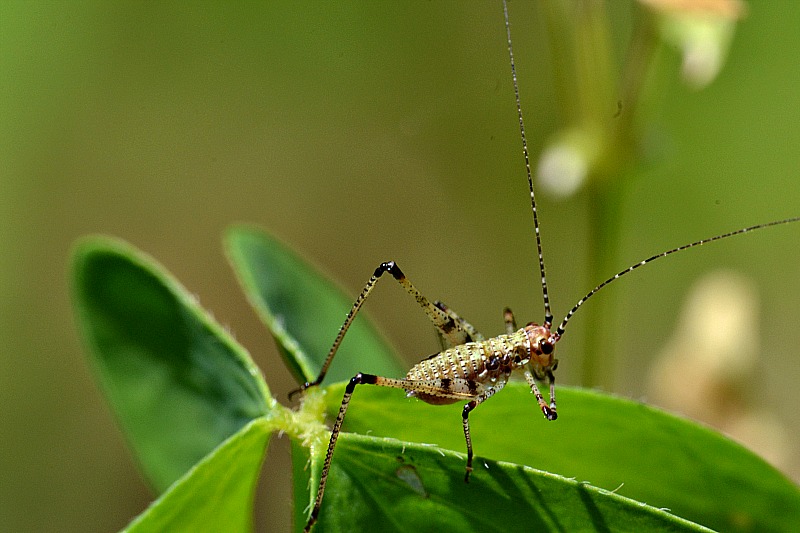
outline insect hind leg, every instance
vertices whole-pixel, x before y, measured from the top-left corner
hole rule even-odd
[[[443,349],[449,348],[472,341],[480,341],[484,340],[484,336],[471,324],[442,302],[437,300],[432,304],[443,312],[447,314],[457,327],[447,330],[437,326],[437,331]]]
[[[432,303],[412,284],[394,261],[389,261],[380,264],[367,282],[348,313],[333,343],[316,379],[289,393],[290,398],[310,387],[318,385],[322,382],[348,330],[363,304],[383,274],[389,273],[408,293],[412,295],[439,332],[443,339],[461,344],[472,340],[473,335],[478,334],[472,326],[442,304],[436,305]]]
[[[449,403],[470,397],[468,380],[458,379],[451,379],[423,380],[387,378],[370,374],[360,373],[352,378],[346,387],[338,414],[333,426],[321,474],[315,502],[304,531],[308,532],[317,520],[324,494],[333,454],[352,395],[357,385],[367,384],[385,387],[403,389],[410,392],[416,392],[424,395],[443,399],[442,403]],[[482,391],[476,400],[471,401],[468,405],[478,404],[490,396],[495,392]],[[472,447],[467,423],[465,421],[469,456],[468,469],[471,470]]]
[[[398,383],[404,380],[397,380],[373,375],[369,374],[359,373],[351,379],[346,387],[338,415],[332,429],[331,437],[328,445],[314,505],[303,532],[309,532],[311,528],[318,518],[329,472],[334,449],[340,433],[341,427],[347,411],[351,397],[357,385],[362,384],[371,384],[391,387],[402,388]]]

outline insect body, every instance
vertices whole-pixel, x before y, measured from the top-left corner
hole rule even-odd
[[[504,315],[507,333],[487,340],[471,325],[441,302],[431,302],[417,290],[394,262],[385,262],[378,267],[356,300],[337,336],[319,375],[315,381],[304,384],[298,392],[321,383],[340,344],[361,306],[383,274],[388,273],[413,296],[435,326],[446,349],[423,360],[412,367],[403,380],[362,373],[355,375],[347,385],[338,415],[333,427],[314,507],[304,531],[309,531],[316,520],[320,509],[334,449],[352,395],[357,385],[365,384],[404,389],[409,397],[415,397],[432,405],[443,405],[466,400],[462,413],[462,423],[467,446],[466,483],[472,471],[473,452],[469,424],[469,415],[476,407],[502,389],[514,371],[521,370],[535,395],[543,413],[548,420],[555,420],[557,416],[553,374],[558,362],[553,355],[560,334],[550,332],[551,322],[540,325],[531,323],[518,330],[512,311],[506,308]],[[550,403],[546,403],[537,385],[537,381],[547,380],[550,388]]]
[[[392,378],[363,373],[356,374],[347,384],[338,415],[333,426],[314,505],[304,530],[308,532],[318,519],[333,454],[348,407],[356,386],[366,384],[405,390],[407,395],[436,406],[463,401],[462,422],[467,450],[465,481],[469,481],[472,470],[473,453],[469,422],[469,416],[472,411],[503,388],[514,371],[522,372],[547,420],[557,420],[554,372],[559,364],[554,355],[557,342],[562,338],[569,320],[585,302],[603,288],[623,276],[653,261],[681,251],[715,241],[769,227],[800,221],[797,217],[752,226],[688,244],[657,254],[636,263],[598,285],[576,303],[554,330],[550,307],[534,192],[514,61],[507,7],[503,1],[507,42],[524,158],[530,193],[543,296],[545,317],[541,325],[531,323],[518,330],[512,311],[504,310],[505,334],[487,339],[465,320],[441,302],[430,302],[408,279],[393,260],[379,265],[358,296],[339,331],[316,379],[305,384],[289,396],[321,383],[345,335],[367,297],[384,274],[390,274],[417,302],[434,325],[445,349],[415,364],[404,378]],[[539,389],[540,382],[549,386],[549,403],[545,400]]]

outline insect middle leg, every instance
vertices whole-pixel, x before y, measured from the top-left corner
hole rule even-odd
[[[378,266],[355,301],[339,331],[316,379],[310,382],[305,383],[301,388],[291,392],[290,397],[312,386],[319,385],[323,380],[348,330],[367,297],[384,273],[389,273],[408,293],[412,295],[434,325],[444,341],[452,345],[457,345],[474,340],[473,336],[482,339],[481,335],[469,324],[440,302],[432,303],[408,280],[394,261],[388,261]]]
[[[365,384],[402,389],[429,397],[441,398],[444,404],[462,399],[472,399],[464,408],[463,418],[464,430],[468,449],[467,480],[472,468],[472,447],[469,429],[468,413],[493,394],[503,386],[482,390],[482,386],[470,380],[456,379],[418,380],[388,378],[369,374],[359,373],[351,379],[346,387],[338,415],[334,423],[321,474],[315,502],[304,531],[308,532],[317,520],[329,473],[332,457],[352,395],[357,385]],[[474,396],[474,391],[478,391],[478,397]]]
[[[464,482],[468,484],[470,475],[473,470],[472,464],[473,458],[473,451],[469,423],[469,416],[470,412],[505,386],[505,381],[498,381],[494,387],[485,389],[482,393],[465,405],[462,412],[462,423],[467,446],[467,462]]]
[[[510,308],[504,308],[504,321],[506,328],[506,333],[510,335],[517,330],[517,326],[515,318]]]

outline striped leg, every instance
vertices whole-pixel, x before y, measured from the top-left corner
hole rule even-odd
[[[506,328],[506,333],[510,335],[514,333],[517,329],[517,325],[513,313],[510,308],[504,308],[504,321]]]
[[[359,373],[351,379],[346,388],[337,418],[332,429],[331,437],[324,462],[314,506],[304,529],[304,532],[308,533],[315,522],[317,521],[326,484],[333,453],[350,400],[356,385],[364,383],[375,384],[380,378],[377,376]]]
[[[361,307],[378,281],[384,273],[389,273],[408,293],[412,295],[440,333],[441,337],[455,346],[473,340],[473,335],[477,333],[474,328],[442,304],[436,305],[432,303],[409,281],[397,265],[392,261],[381,263],[368,281],[353,305],[340,329],[316,379],[306,383],[299,389],[293,391],[289,394],[290,398],[296,394],[312,386],[319,385],[323,380],[333,359],[336,354],[343,339]]]
[[[484,336],[476,330],[477,329],[456,313],[441,301],[435,301],[433,305],[445,313],[460,327],[453,330],[450,334],[446,335],[442,329],[436,328],[440,338],[442,348],[447,349],[467,342],[484,340]]]
[[[535,396],[538,403],[545,417],[551,421],[557,419],[557,415],[555,397],[555,382],[553,373],[548,370],[547,377],[550,388],[550,406],[547,405],[537,385],[534,376],[527,368],[524,373],[526,380]]]
[[[469,413],[479,405],[491,397],[505,386],[506,381],[498,381],[494,387],[486,389],[474,399],[467,403],[464,407],[462,413],[462,422],[467,448],[467,460],[465,476],[465,483],[468,483],[470,475],[473,470],[472,464],[473,460],[473,451],[469,423]]]
[[[468,450],[468,474],[471,470],[472,448],[467,418],[469,412],[479,404],[493,395],[496,390],[500,390],[501,386],[493,390],[482,390],[481,385],[469,380],[459,379],[417,380],[387,378],[369,374],[359,373],[351,379],[346,387],[338,415],[334,423],[321,474],[315,502],[304,531],[308,533],[318,518],[329,472],[333,454],[352,395],[357,385],[367,384],[393,388],[398,388],[423,395],[455,400],[466,399],[472,397],[471,391],[479,391],[479,396],[468,403],[465,407],[464,424]]]

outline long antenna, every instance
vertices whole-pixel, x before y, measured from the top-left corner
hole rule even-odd
[[[553,316],[551,312],[542,249],[535,196],[531,169],[521,105],[512,45],[511,33],[508,13],[507,0],[503,0],[503,6],[507,39],[513,85],[515,94],[517,112],[522,143],[523,152],[529,187],[535,232],[544,303],[545,315],[544,326],[550,328],[553,321]]]
[[[569,320],[583,303],[600,290],[614,281],[638,268],[658,259],[665,257],[674,253],[715,241],[769,227],[791,223],[800,221],[800,216],[787,219],[760,224],[701,240],[666,251],[648,258],[633,265],[605,281],[593,289],[585,296],[579,300],[575,306],[571,309],[557,329],[556,334],[559,338],[563,334]]]

